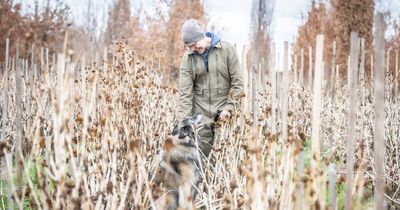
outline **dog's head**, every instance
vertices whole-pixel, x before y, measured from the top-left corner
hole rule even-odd
[[[194,137],[195,132],[204,126],[205,125],[200,122],[202,116],[201,115],[200,113],[197,113],[192,116],[193,117],[187,118],[181,121],[173,128],[172,135],[178,137],[179,139],[192,138]]]

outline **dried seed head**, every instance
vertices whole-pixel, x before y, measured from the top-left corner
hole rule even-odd
[[[77,144],[78,140],[78,139],[75,135],[71,140],[71,141],[73,144]]]
[[[42,135],[40,135],[39,138],[39,148],[44,149],[45,147],[45,137]],[[1,149],[1,145],[0,147]]]
[[[245,202],[244,198],[241,196],[237,199],[237,202],[238,208],[241,208]]]
[[[106,117],[102,117],[100,120],[100,124],[101,126],[105,126],[106,124],[107,118]]]
[[[78,124],[83,124],[83,115],[80,113],[78,113],[75,120]]]
[[[237,183],[235,179],[232,179],[230,182],[230,190],[232,191],[236,188],[238,187]]]
[[[113,185],[112,181],[108,181],[106,188],[106,192],[108,193],[112,193]]]
[[[139,150],[140,146],[141,138],[139,137],[135,137],[133,140],[132,138],[130,142],[129,140],[129,144],[128,147],[131,152],[135,152]]]

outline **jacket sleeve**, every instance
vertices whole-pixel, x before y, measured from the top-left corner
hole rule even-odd
[[[181,120],[187,117],[190,117],[192,113],[193,103],[193,72],[189,66],[189,56],[186,52],[182,58],[181,64],[179,72],[178,96],[177,113],[177,120]]]
[[[227,55],[227,64],[231,82],[230,87],[230,91],[227,103],[224,108],[224,110],[232,111],[236,111],[239,108],[240,104],[240,97],[243,91],[243,79],[242,72],[237,53],[232,44],[229,48]]]

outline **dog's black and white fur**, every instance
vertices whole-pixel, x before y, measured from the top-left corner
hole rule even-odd
[[[179,208],[188,209],[192,209],[193,202],[196,196],[199,184],[201,179],[202,163],[200,156],[199,145],[200,140],[196,132],[203,126],[200,122],[201,118],[201,114],[195,114],[193,117],[182,120],[175,126],[172,132],[172,135],[167,138],[164,143],[164,153],[155,177],[155,183],[161,186],[166,190],[164,195],[157,202],[157,208],[166,209],[170,210]]]

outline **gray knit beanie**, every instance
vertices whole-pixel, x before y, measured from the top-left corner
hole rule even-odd
[[[203,29],[196,20],[191,18],[183,23],[182,28],[182,39],[185,44],[190,44],[205,38],[205,32]]]

